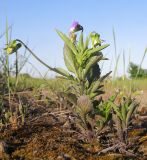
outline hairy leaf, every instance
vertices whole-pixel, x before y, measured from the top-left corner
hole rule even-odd
[[[75,46],[72,42],[66,35],[61,32],[57,30],[56,30],[58,34],[68,47],[72,50],[75,55],[78,54],[77,50]]]
[[[63,75],[61,76],[69,77],[73,75],[70,75],[67,71],[62,68],[54,68],[54,71],[57,72],[57,73]]]
[[[125,104],[124,103],[121,107],[121,112],[124,123],[125,122],[127,114],[127,112]]]
[[[89,97],[92,98],[93,98],[101,94],[104,94],[105,92],[101,90],[98,90],[94,93],[90,93]]]
[[[92,67],[93,66],[99,61],[102,59],[102,56],[95,56],[91,58],[87,64],[85,68],[84,78],[85,78]]]
[[[79,39],[79,41],[78,46],[81,52],[82,51],[84,50],[84,48],[83,35],[83,34],[82,32]]]
[[[116,114],[119,118],[120,119],[123,121],[123,118],[120,111],[118,106],[113,103],[114,102],[109,101],[109,102],[113,108],[113,110],[114,110]]]
[[[87,54],[90,56],[92,56],[96,53],[99,52],[105,48],[109,46],[109,44],[105,44],[105,45],[100,46],[96,48],[94,48],[90,50],[89,50]]]
[[[90,92],[95,92],[96,91],[103,80],[108,77],[111,72],[110,70],[110,72],[103,76],[97,81],[93,82],[93,83],[90,89]]]
[[[113,72],[111,71],[109,72],[100,78],[99,81],[101,82],[106,78]]]
[[[89,37],[87,37],[85,42],[84,45],[84,50],[85,52],[88,48],[89,42]]]
[[[64,47],[64,58],[65,64],[67,68],[70,72],[72,72],[76,74],[76,69],[77,69],[76,65],[76,61],[75,56],[70,48],[65,44]]]
[[[132,116],[132,115],[134,112],[136,108],[139,104],[136,102],[131,102],[133,103],[129,106],[129,110],[127,114],[126,121],[126,126],[128,126],[130,120]]]

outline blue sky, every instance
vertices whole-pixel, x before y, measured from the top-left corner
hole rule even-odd
[[[63,54],[63,43],[55,31],[56,28],[64,32],[64,33],[68,33],[69,28],[72,22],[76,19],[84,28],[84,32],[86,36],[92,31],[98,32],[105,41],[110,44],[109,48],[105,49],[104,53],[110,60],[104,63],[103,70],[105,72],[109,71],[111,61],[114,66],[114,47],[112,29],[115,28],[117,47],[117,52],[118,54],[125,52],[126,63],[128,63],[129,55],[129,51],[131,54],[131,61],[139,64],[141,60],[145,47],[147,47],[147,0],[80,0],[71,0],[73,1],[65,0],[20,0],[0,0],[0,34],[5,30],[5,26],[6,18],[7,16],[9,24],[13,24],[13,31],[12,38],[18,38],[29,44],[29,47],[33,49],[39,57],[47,63],[52,66],[57,66],[64,67]],[[30,57],[30,61],[44,74],[47,69],[41,65],[37,61]],[[122,62],[122,55],[119,64],[119,74],[122,74],[123,67]],[[23,71],[31,72],[31,68],[28,64]],[[147,68],[146,57],[142,67]],[[53,73],[49,73],[49,75],[53,75]],[[1,41],[0,45],[2,45]],[[127,65],[126,68],[127,71]]]

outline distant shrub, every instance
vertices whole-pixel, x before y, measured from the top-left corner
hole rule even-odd
[[[136,78],[134,77],[141,78],[146,78],[147,76],[147,69],[143,69],[141,68],[136,64],[132,62],[130,62],[129,65],[128,74],[129,72],[130,78]]]
[[[26,78],[31,78],[31,75],[27,73],[23,73],[19,75],[23,77]]]

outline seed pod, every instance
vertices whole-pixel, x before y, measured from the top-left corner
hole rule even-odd
[[[91,111],[92,109],[92,103],[88,96],[84,95],[83,95],[79,97],[77,101],[77,108],[78,106],[81,111],[82,112],[86,114],[87,113]]]

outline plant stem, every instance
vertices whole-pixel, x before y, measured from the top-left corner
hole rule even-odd
[[[84,85],[84,81],[82,79],[80,83],[81,89],[81,95],[85,94],[84,93],[84,87],[85,89]]]
[[[145,48],[145,50],[140,64],[136,75],[135,78],[136,79],[137,79],[139,72],[140,74],[141,67],[145,57],[147,52],[147,48]]]
[[[51,70],[56,71],[56,69],[51,67],[44,62],[37,56],[36,55],[34,52],[33,53],[29,47],[26,46],[28,45],[24,45],[26,44],[22,41],[18,39],[15,40],[19,42],[34,56],[40,63],[41,63],[45,66]]]
[[[16,81],[15,86],[17,86],[18,80],[18,52],[16,51],[15,55],[16,53]]]
[[[11,97],[10,92],[10,78],[9,65],[9,56],[10,55],[6,54],[6,68],[5,66],[6,70],[6,75],[7,83],[9,98],[9,105],[10,103],[10,97],[11,99],[10,95]],[[8,30],[9,30],[8,26],[8,22],[6,18],[6,34],[5,32],[6,36],[6,42],[7,46],[9,43]],[[12,110],[10,105],[10,107],[10,113]]]

